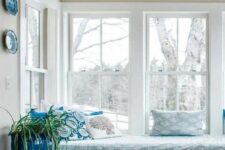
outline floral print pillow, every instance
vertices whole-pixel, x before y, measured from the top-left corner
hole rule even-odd
[[[121,133],[119,131],[108,118],[102,115],[100,115],[98,116],[91,117],[88,119],[87,128],[87,129],[93,139],[103,138],[116,137],[121,136]]]

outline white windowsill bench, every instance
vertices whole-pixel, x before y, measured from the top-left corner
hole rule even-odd
[[[126,136],[113,138],[92,140],[76,141],[62,142],[60,146],[60,150],[225,150],[225,136],[215,137],[207,135],[202,136],[149,136]]]

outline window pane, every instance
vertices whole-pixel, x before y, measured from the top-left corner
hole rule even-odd
[[[115,126],[119,129],[123,130],[127,130],[128,128],[128,103],[128,77],[124,75],[110,75],[108,76],[103,76],[102,79],[102,97],[101,106],[107,116],[113,121]]]
[[[149,96],[150,102],[150,109],[173,110],[181,111],[200,110],[206,110],[207,88],[207,76],[206,41],[207,36],[206,29],[206,18],[190,18],[149,18],[148,48],[149,52],[148,56],[149,60],[147,69],[150,73],[149,80],[147,87],[147,96]],[[153,123],[152,117],[150,113],[149,127],[151,127]],[[204,121],[204,130],[206,124]],[[204,76],[203,73],[206,73]],[[202,75],[198,75],[202,73]]]
[[[99,101],[100,103],[99,94],[99,82],[98,75],[81,74],[77,74],[76,73],[72,74],[72,103],[78,104],[79,105],[83,105],[84,109],[89,110],[94,110],[97,108],[99,108]]]
[[[128,130],[128,123],[118,122],[117,124],[117,128],[121,130]]]
[[[198,75],[182,75],[178,77],[179,96],[179,109],[182,110],[205,110],[206,108],[206,76]]]
[[[149,96],[150,102],[150,109],[170,110],[176,110],[177,106],[176,100],[177,86],[177,78],[176,76],[164,75],[152,75],[150,78],[150,98]]]
[[[104,70],[119,71],[128,70],[128,65],[129,45],[129,22],[128,18],[109,18],[107,19],[102,19],[102,50],[103,68]]]
[[[172,71],[176,71],[177,67],[177,19],[175,18],[150,18],[149,21],[149,39],[148,43],[149,47],[149,69],[152,71],[157,72]]]
[[[178,49],[179,57],[178,55],[179,61],[179,70],[182,71],[206,71],[206,19],[204,18],[180,18],[178,24],[178,38],[179,38]]]
[[[42,74],[33,72],[31,74],[31,106],[34,107],[39,108],[40,101],[43,99],[44,99],[44,78]]]
[[[128,78],[127,76],[117,75],[112,75],[110,76],[103,76],[102,79],[102,109],[110,111],[115,113],[127,115],[128,113]]]
[[[73,57],[72,58],[73,67],[72,70],[75,71],[90,71],[99,70],[100,64],[100,19],[93,19],[79,18],[75,18],[72,25],[73,29],[72,45],[71,52]]]
[[[72,76],[72,103],[78,105],[86,110],[93,110],[100,109],[104,111],[104,114],[108,115],[110,119],[114,122],[115,126],[119,126],[124,129],[128,127],[128,79],[127,75],[118,73],[102,73],[106,71],[113,71],[117,72],[122,71],[128,71],[129,45],[129,18],[102,18],[76,18],[72,19],[72,24],[73,32],[71,37],[72,43],[72,62],[71,71],[74,72]],[[127,121],[120,121],[123,119]]]
[[[39,68],[40,66],[40,12],[37,10],[33,8],[29,7],[27,7],[27,40],[27,44],[26,65],[30,67],[35,67]]]

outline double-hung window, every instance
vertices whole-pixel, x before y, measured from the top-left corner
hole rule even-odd
[[[25,58],[26,58],[25,62],[26,78],[26,87],[27,93],[26,100],[26,108],[27,112],[31,107],[40,108],[40,101],[45,98],[44,97],[44,76],[46,72],[46,63],[45,65],[46,59],[44,56],[46,56],[44,49],[45,49],[43,42],[44,42],[44,8],[41,4],[33,2],[26,1],[26,12],[25,10],[26,16],[26,54]]]
[[[149,14],[147,17],[147,58],[146,89],[146,93],[148,104],[147,108],[151,110],[153,109],[179,111],[188,111],[203,110],[207,113],[207,105],[208,89],[207,80],[208,76],[207,53],[207,17],[203,14],[193,14],[187,15],[177,13],[179,14]],[[150,113],[149,118],[146,126],[151,128],[153,121]],[[206,122],[204,122],[202,126],[206,127]]]
[[[129,66],[129,19],[127,15],[119,14],[96,14],[71,14],[70,19],[70,53],[69,78],[68,82],[69,88],[69,98],[68,105],[76,105],[86,111],[100,110],[104,110],[105,115],[107,115],[119,129],[126,130],[128,129],[128,96],[129,86],[128,82]]]

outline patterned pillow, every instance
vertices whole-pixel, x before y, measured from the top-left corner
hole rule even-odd
[[[187,135],[185,136],[191,135],[193,136],[198,135],[202,135],[203,133],[202,125],[203,121],[203,116],[204,116],[202,111],[189,111],[185,112],[171,111],[165,111],[153,110],[152,112],[154,123],[151,135],[161,135],[170,136],[170,135],[174,136]]]
[[[102,115],[98,115],[96,116],[92,116],[88,118],[87,129],[93,139],[106,138],[122,136],[121,135],[120,131],[113,125],[113,124],[108,118]]]
[[[62,140],[81,140],[90,139],[90,137],[86,129],[85,119],[83,114],[79,112],[71,112],[73,111],[69,112],[67,113],[69,114],[65,115],[64,122],[64,126],[59,129],[58,128],[58,132]]]

